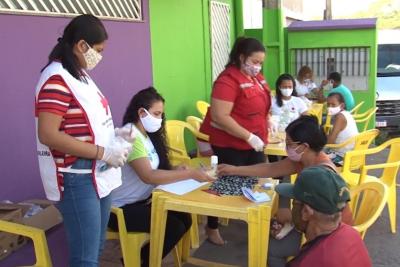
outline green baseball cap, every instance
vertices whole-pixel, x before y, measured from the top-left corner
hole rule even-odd
[[[280,195],[300,201],[307,204],[314,209],[325,214],[333,214],[343,210],[346,204],[350,199],[350,194],[346,183],[341,176],[326,167],[320,166],[310,167],[303,170],[298,176],[294,185],[290,184],[280,184],[275,187],[275,191]]]

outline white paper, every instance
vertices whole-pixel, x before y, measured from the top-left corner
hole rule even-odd
[[[157,186],[156,189],[158,189],[171,193],[179,195],[183,195],[197,189],[198,188],[208,183],[209,182],[199,182],[193,179],[189,179],[185,180],[173,183],[161,185]]]

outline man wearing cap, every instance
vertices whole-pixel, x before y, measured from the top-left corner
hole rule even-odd
[[[294,185],[290,184],[280,184],[275,189],[278,194],[293,199],[292,217],[295,226],[297,230],[304,233],[307,240],[299,253],[294,259],[287,263],[287,267],[308,267],[312,266],[335,267],[368,267],[372,266],[367,250],[358,232],[350,226],[341,222],[341,212],[351,198],[345,182],[338,174],[324,167],[318,166],[304,169],[299,175]]]

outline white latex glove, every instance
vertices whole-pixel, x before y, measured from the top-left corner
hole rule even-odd
[[[104,147],[104,152],[101,160],[106,161],[107,165],[111,166],[115,168],[121,167],[125,164],[129,152],[127,148],[122,145],[121,145],[114,143],[114,145],[109,147]]]
[[[113,143],[111,146],[119,146],[127,150],[127,153],[130,154],[133,148],[132,145],[132,143],[127,141],[126,139],[120,136],[116,136]]]
[[[272,136],[274,136],[278,131],[278,123],[276,121],[271,118],[269,120],[268,126],[269,124],[269,130]]]
[[[130,143],[132,143],[135,141],[136,135],[132,128],[133,127],[125,127],[121,128],[115,128],[115,136],[120,137],[121,137],[125,140]]]
[[[260,152],[264,150],[264,146],[265,146],[264,142],[257,136],[251,133],[247,141],[254,149],[256,151]]]

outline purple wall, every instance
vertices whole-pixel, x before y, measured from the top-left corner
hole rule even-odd
[[[33,197],[43,197],[43,191],[38,171],[37,159],[35,154],[34,105],[35,86],[38,80],[40,70],[47,62],[47,56],[61,34],[64,27],[71,19],[27,16],[0,15],[0,38],[1,42],[0,57],[0,88],[2,95],[0,99],[0,110],[2,115],[0,119],[0,135],[2,140],[0,158],[1,166],[0,185],[0,200],[7,199],[15,201]],[[134,23],[106,21],[104,23],[109,34],[103,61],[90,73],[109,101],[116,125],[120,124],[122,115],[127,104],[134,92],[152,83],[152,76],[149,26],[148,21],[141,23]],[[145,19],[148,20],[148,1],[143,0]]]
[[[0,134],[1,138],[0,161],[1,172],[0,179],[0,201],[7,199],[14,201],[19,201],[32,198],[44,198],[44,193],[39,175],[36,153],[34,115],[34,103],[35,87],[40,74],[40,70],[47,62],[47,56],[56,42],[57,38],[61,36],[64,27],[71,19],[33,16],[0,15],[0,89],[2,96],[0,100]],[[148,1],[144,0],[143,5],[144,22],[126,22],[104,21],[109,37],[104,54],[103,60],[96,69],[91,72],[92,77],[108,99],[112,110],[115,124],[120,125],[125,108],[134,92],[152,84],[152,74],[150,36],[148,18]],[[63,266],[59,264],[55,261],[54,266]],[[3,266],[4,262],[0,262],[0,266]]]

